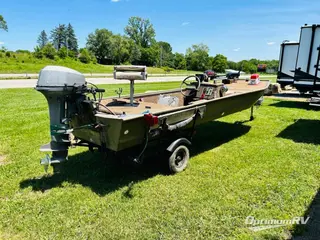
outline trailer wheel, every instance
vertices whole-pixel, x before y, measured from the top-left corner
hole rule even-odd
[[[175,148],[175,149],[171,154],[169,158],[169,169],[170,173],[175,174],[181,172],[186,169],[190,156],[189,149],[184,145],[180,145]]]

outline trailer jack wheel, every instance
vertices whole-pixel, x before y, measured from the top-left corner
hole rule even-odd
[[[171,174],[175,174],[181,172],[186,169],[190,156],[189,149],[184,145],[179,145],[172,151],[170,156],[169,159],[169,170]]]

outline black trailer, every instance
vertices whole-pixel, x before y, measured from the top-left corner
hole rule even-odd
[[[299,92],[304,93],[308,92],[314,94],[320,94],[320,80],[319,76],[320,64],[319,65],[320,57],[320,25],[306,25],[302,27],[301,26],[300,43],[298,49],[296,64],[294,74],[294,86]]]

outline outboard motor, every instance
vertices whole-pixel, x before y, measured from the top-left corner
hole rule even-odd
[[[68,149],[70,145],[70,131],[69,124],[71,115],[76,112],[76,102],[85,100],[86,97],[84,93],[88,91],[85,77],[80,73],[74,70],[65,67],[55,66],[47,66],[41,70],[37,84],[35,89],[40,92],[46,97],[49,106],[51,142],[41,147],[39,151],[46,152],[52,152],[52,157],[47,156],[41,160],[41,164],[45,166],[46,172],[49,165],[56,165],[68,159]]]

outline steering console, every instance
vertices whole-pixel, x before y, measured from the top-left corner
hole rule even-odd
[[[196,76],[189,76],[183,80],[180,86],[180,90],[183,96],[188,97],[194,95],[194,92],[199,90],[201,83],[200,79]],[[195,79],[196,81],[193,80]]]

